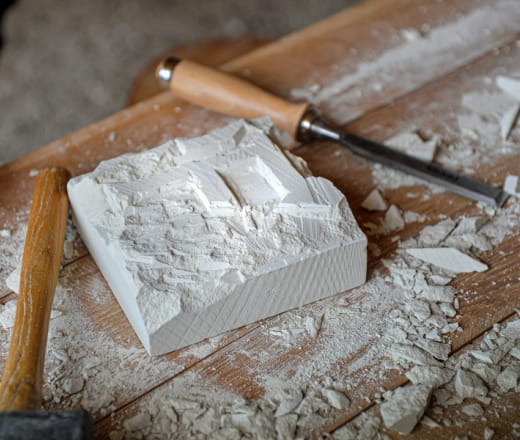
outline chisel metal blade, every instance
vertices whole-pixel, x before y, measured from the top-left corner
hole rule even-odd
[[[359,136],[347,133],[331,125],[319,117],[314,115],[311,120],[302,121],[302,127],[309,136],[329,139],[337,142],[348,149],[353,153],[367,159],[401,171],[445,188],[452,192],[487,204],[495,208],[501,207],[510,195],[499,188],[487,183],[449,170],[400,152],[381,144]]]

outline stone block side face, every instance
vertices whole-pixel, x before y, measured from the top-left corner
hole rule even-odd
[[[237,121],[199,138],[174,140],[142,153],[125,155],[103,163],[93,172],[69,181],[69,195],[77,225],[86,244],[147,350],[154,354],[164,353],[219,333],[342,291],[364,282],[366,271],[366,238],[359,228],[343,195],[328,180],[307,175],[299,162],[292,160],[274,144],[266,132],[265,123]]]

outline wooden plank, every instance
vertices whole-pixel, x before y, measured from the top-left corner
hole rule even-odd
[[[513,44],[482,58],[464,68],[354,122],[348,128],[357,133],[368,133],[375,138],[384,139],[400,131],[419,126],[431,134],[438,134],[452,142],[466,142],[458,132],[457,120],[454,116],[463,112],[462,103],[464,94],[494,89],[492,82],[483,89],[482,78],[515,71],[520,59],[520,49]],[[247,337],[238,340],[191,368],[189,374],[200,382],[215,385],[224,390],[235,392],[246,398],[253,399],[261,398],[266,390],[257,371],[283,376],[291,371],[315,361],[316,349],[313,345],[314,341],[304,341],[299,349],[276,347],[275,340],[262,326],[250,331]],[[452,347],[456,350],[511,313],[514,307],[520,306],[518,296],[519,280],[515,277],[516,257],[520,249],[518,225],[506,240],[481,257],[492,267],[484,274],[469,274],[458,276],[454,284],[460,290],[471,292],[470,296],[461,301],[461,325],[465,331],[454,337]],[[360,349],[350,356],[315,372],[316,376],[337,374],[337,370],[348,371],[356,362],[368,366],[354,371],[350,379],[357,384],[348,391],[353,404],[348,412],[329,414],[326,419],[329,429],[339,426],[356,415],[369,404],[363,397],[371,397],[382,388],[391,389],[404,383],[407,379],[393,370],[380,376],[382,358],[374,358],[369,345],[377,343],[366,334]],[[359,209],[359,203],[371,188],[370,169],[367,163],[342,152],[341,147],[326,144],[299,148],[297,152],[308,161],[314,171],[331,179],[346,193],[360,222],[373,219],[378,214],[368,214]],[[431,194],[418,186],[385,191],[391,202],[396,202],[403,210],[412,210],[430,217],[429,222],[435,222],[439,213],[454,217],[464,214],[481,213],[475,205],[455,195],[443,194]],[[495,153],[488,158],[484,149],[476,163],[475,176],[500,183],[520,157],[519,153],[514,149],[508,153]],[[265,322],[267,328],[277,327],[282,322],[296,320],[299,313],[315,315],[322,310],[333,310],[339,299],[333,298]],[[374,238],[386,258],[396,245],[391,238],[398,235],[403,239],[413,236],[423,227],[425,223],[409,225],[403,232]],[[126,417],[144,407],[154,395],[149,395],[109,420],[105,418],[100,425],[100,431],[104,436]],[[385,316],[395,304],[390,302],[380,309],[368,311],[364,318],[384,322]],[[369,302],[362,288],[342,296],[350,300],[349,307]],[[182,373],[170,383],[166,383],[160,388],[167,389],[185,382]],[[378,259],[373,259],[371,274],[385,270]],[[262,351],[265,355],[259,367],[257,359],[245,355]],[[355,323],[345,329],[346,334],[356,332]],[[432,97],[437,97],[435,111],[430,111]],[[416,111],[424,102],[425,114]],[[501,145],[497,130],[494,145]],[[415,197],[406,197],[410,191]]]

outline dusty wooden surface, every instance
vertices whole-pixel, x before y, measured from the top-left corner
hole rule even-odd
[[[223,67],[287,98],[309,98],[322,108],[326,115],[355,133],[382,140],[402,131],[418,129],[427,137],[437,134],[443,138],[443,147],[466,142],[456,123],[464,94],[494,88],[493,79],[499,74],[519,74],[520,50],[516,42],[520,31],[520,6],[507,0],[492,2],[472,0],[445,1],[373,0],[226,63]],[[353,306],[363,308],[364,295],[347,292],[314,305],[257,323],[159,358],[148,358],[89,255],[78,240],[62,272],[61,283],[67,297],[67,317],[62,328],[51,330],[51,339],[66,352],[67,362],[48,358],[48,406],[85,406],[96,418],[99,438],[107,438],[128,417],[139,412],[153,397],[172,386],[180,388],[196,378],[196,386],[216,386],[249,399],[261,398],[265,392],[258,372],[283,377],[301,366],[311,365],[331,334],[319,333],[320,341],[305,340],[297,348],[274,344],[268,329],[279,326],[294,316],[326,310],[345,300]],[[31,171],[50,166],[67,166],[74,176],[92,170],[101,160],[154,146],[171,137],[198,135],[228,120],[178,101],[164,92],[0,168],[0,228],[12,230],[12,237],[4,239],[5,255],[22,251],[20,239],[27,219],[34,180]],[[498,245],[480,256],[491,268],[484,273],[459,275],[453,283],[459,289],[471,292],[460,305],[462,331],[453,339],[453,351],[463,349],[491,326],[511,316],[520,303],[517,269],[520,247],[517,229]],[[426,224],[439,222],[443,215],[453,217],[481,212],[472,202],[448,193],[433,193],[423,186],[413,185],[383,191],[391,204],[425,215],[425,220],[408,224],[404,231],[368,237],[381,249],[381,255],[370,257],[369,278],[385,270],[381,260],[392,256],[399,240],[415,236]],[[313,433],[330,432],[367,409],[374,412],[373,397],[383,387],[389,390],[407,381],[398,371],[382,371],[383,356],[364,362],[376,335],[364,334],[365,348],[328,366],[330,371],[314,370],[314,375],[340,375],[362,364],[352,377],[353,387],[348,391],[352,403],[347,410],[329,412]],[[295,152],[306,160],[314,173],[331,179],[346,195],[360,224],[379,220],[378,214],[364,212],[359,204],[374,186],[371,165],[330,142],[298,147]],[[506,173],[519,174],[520,149],[513,147],[500,152],[479,153],[472,167],[477,177],[501,186]],[[80,392],[51,400],[64,376],[92,358],[98,362]],[[497,405],[493,412],[497,434],[509,435],[513,421],[520,423],[517,394],[503,397],[510,405]],[[458,425],[433,430],[420,426],[413,436],[429,438],[451,438],[464,432]],[[423,29],[425,40],[406,42],[400,31],[408,28]],[[4,280],[14,263],[14,257],[3,259],[0,274]],[[367,319],[382,317],[391,309],[380,306]],[[9,332],[2,330],[1,337],[3,364]],[[473,422],[471,432],[480,435],[485,422]],[[503,147],[498,132],[493,140],[495,149]],[[517,145],[520,138],[514,131],[511,140]],[[261,360],[247,355],[262,351]],[[450,164],[463,170],[463,162]],[[347,327],[346,334],[360,329]],[[68,333],[67,324],[75,329]]]

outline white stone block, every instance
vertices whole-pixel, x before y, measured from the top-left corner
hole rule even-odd
[[[198,138],[173,140],[153,149],[136,154],[128,154],[102,163],[94,172],[70,180],[68,190],[76,224],[83,239],[144,346],[153,355],[164,353],[278,313],[315,301],[362,284],[366,276],[366,238],[359,228],[343,194],[324,178],[310,176],[302,161],[277,147],[266,133],[268,129],[264,119],[251,122],[238,121]]]

